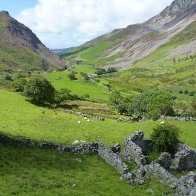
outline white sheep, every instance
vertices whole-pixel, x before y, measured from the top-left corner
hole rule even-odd
[[[71,144],[74,145],[75,145],[79,143],[79,142],[80,141],[76,140]]]

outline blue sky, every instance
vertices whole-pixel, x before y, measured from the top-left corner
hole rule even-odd
[[[21,12],[25,9],[31,7],[35,6],[38,1],[36,0],[0,0],[0,10],[5,10],[9,12],[13,17],[15,17]]]
[[[112,31],[117,28],[123,28],[131,24],[140,23],[159,13],[161,11],[173,1],[171,0],[101,0],[0,0],[0,10],[7,10],[13,17],[33,30],[33,31],[48,48],[65,48],[79,45],[98,36]]]

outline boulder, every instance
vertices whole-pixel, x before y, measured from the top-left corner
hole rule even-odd
[[[173,169],[178,171],[182,171],[189,170],[187,171],[195,170],[196,168],[196,151],[189,147],[183,144],[179,144],[178,149],[175,155],[175,157],[173,163],[174,166]]]
[[[171,162],[171,154],[166,152],[165,152],[161,153],[161,154],[157,161],[155,162],[159,164],[160,164],[163,168],[168,169],[170,168]]]

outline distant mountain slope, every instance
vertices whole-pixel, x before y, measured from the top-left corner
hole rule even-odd
[[[46,48],[34,33],[27,27],[11,17],[7,11],[1,11],[0,14],[0,69],[9,69],[13,70],[18,69],[24,69],[28,70],[33,69],[42,69],[47,70],[56,67],[64,65],[64,62],[59,60],[57,56],[50,52],[48,48]]]
[[[78,48],[79,53],[74,52],[74,57],[87,62],[87,63],[94,64],[102,66],[111,66],[116,67],[122,69],[128,68],[137,61],[147,56],[156,50],[161,46],[167,43],[176,35],[181,32],[189,25],[196,21],[196,0],[175,0],[171,5],[167,7],[159,14],[150,19],[144,23],[140,24],[131,25],[124,29],[119,29],[115,30],[108,34],[99,37],[86,43]],[[184,55],[191,54],[196,52],[195,42],[195,38],[191,39],[191,37],[186,43],[184,42],[180,45],[176,46],[175,51],[171,51],[173,56]],[[192,29],[196,33],[196,29]],[[188,43],[188,46],[183,46]]]

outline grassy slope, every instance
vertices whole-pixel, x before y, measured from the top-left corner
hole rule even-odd
[[[113,168],[108,165],[99,157],[95,155],[76,156],[68,154],[57,153],[50,150],[42,150],[34,148],[27,149],[19,146],[14,148],[9,146],[4,146],[0,145],[0,164],[1,168],[0,173],[0,192],[4,195],[67,195],[80,196],[84,195],[86,196],[116,195],[124,195],[126,196],[131,195],[135,196],[146,195],[151,195],[145,191],[150,187],[154,190],[154,195],[159,195],[168,192],[165,185],[161,185],[155,180],[147,182],[144,186],[131,186],[121,180],[120,181],[120,176]]]
[[[195,89],[195,85],[196,83],[195,79],[196,75],[196,69],[195,65],[196,61],[196,57],[194,54],[191,59],[189,56],[185,57],[166,58],[170,53],[172,51],[176,48],[181,45],[189,42],[195,39],[196,31],[195,33],[196,26],[196,22],[191,23],[186,29],[173,38],[170,42],[162,46],[148,56],[135,63],[129,70],[123,71],[117,74],[112,78],[108,78],[113,88],[119,89],[123,91],[127,92],[131,89],[136,88],[141,88],[145,90],[150,89],[154,87],[156,88],[171,89],[175,93],[181,89],[184,90],[187,88],[191,91]],[[189,81],[195,81],[195,84],[194,84]]]
[[[35,53],[29,50],[21,49],[16,49],[10,46],[11,47],[6,47],[2,44],[0,42],[0,59],[6,59],[6,61],[8,61],[11,66],[4,64],[1,60],[0,63],[0,70],[13,69],[33,70],[34,69],[41,69],[41,62],[42,58],[41,58]]]
[[[35,106],[26,101],[24,97],[18,94],[4,90],[0,90],[0,131],[9,134],[16,136],[29,137],[36,140],[47,140],[56,142],[61,143],[71,143],[76,140],[95,141],[100,141],[106,144],[111,145],[118,142],[122,144],[124,138],[132,133],[137,130],[144,130],[146,136],[149,136],[153,128],[158,122],[149,121],[137,123],[120,123],[113,120],[108,119],[104,121],[99,121],[90,119],[90,123],[78,116],[44,108]],[[180,127],[182,131],[181,138],[182,141],[193,147],[196,147],[195,140],[196,135],[195,128],[195,122],[172,122]],[[78,121],[82,121],[79,125]]]

